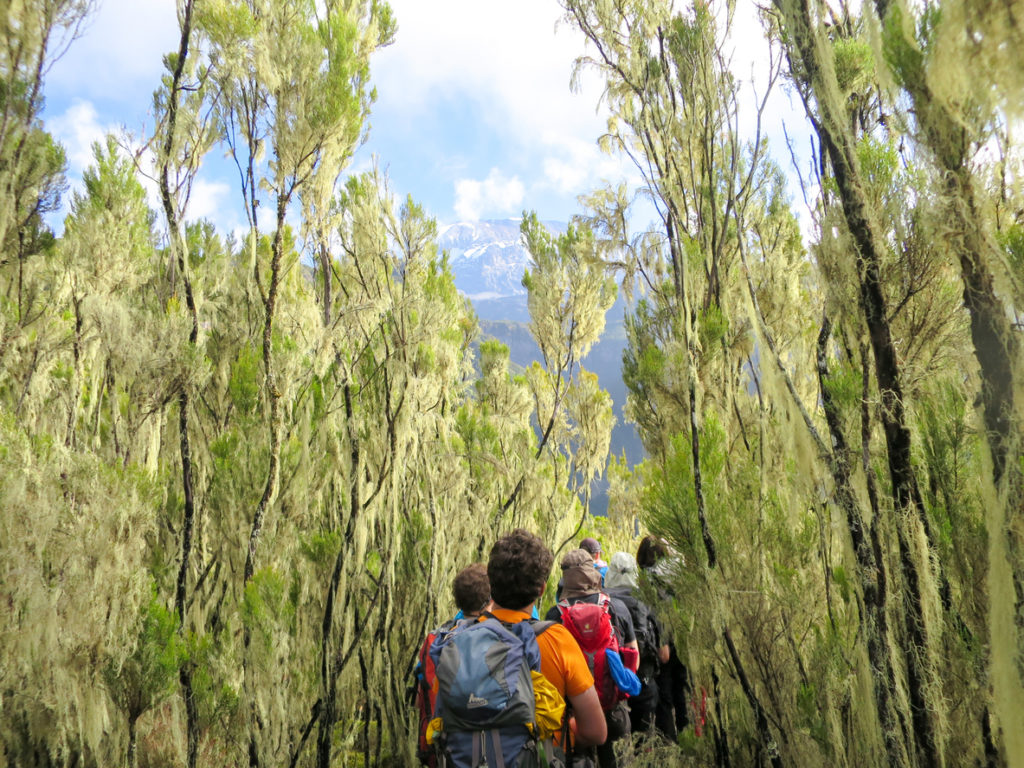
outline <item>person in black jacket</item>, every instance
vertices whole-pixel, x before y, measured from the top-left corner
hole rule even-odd
[[[669,661],[669,645],[663,640],[664,634],[662,628],[647,604],[641,600],[638,594],[639,569],[635,558],[627,552],[617,552],[612,556],[605,580],[606,592],[626,605],[632,618],[640,659],[638,673],[642,686],[641,693],[628,700],[632,733],[647,732],[654,728],[658,697],[657,677],[661,666]]]
[[[675,743],[679,731],[685,728],[689,721],[688,703],[689,679],[688,670],[679,657],[669,635],[665,636],[669,651],[667,662],[661,664],[656,680],[658,699],[655,716],[655,727],[666,737]],[[637,562],[643,574],[657,589],[660,605],[671,605],[672,595],[666,579],[672,562],[668,557],[668,547],[661,539],[649,535],[642,540],[637,552]]]

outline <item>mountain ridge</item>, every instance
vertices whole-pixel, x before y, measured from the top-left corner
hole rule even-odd
[[[471,221],[457,222],[439,227],[438,246],[448,253],[450,265],[455,276],[458,289],[474,302],[498,300],[527,295],[522,282],[523,273],[530,264],[530,258],[521,241],[519,219]],[[564,232],[568,226],[562,222],[542,221],[554,233]]]

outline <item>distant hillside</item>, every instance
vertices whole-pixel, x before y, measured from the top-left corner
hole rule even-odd
[[[519,241],[519,220],[505,220],[453,224],[441,229],[439,246],[448,252],[457,288],[471,299],[480,320],[483,337],[496,339],[509,346],[512,364],[524,368],[541,359],[539,349],[529,333],[526,289],[522,285],[522,275],[530,263],[529,256]],[[625,422],[623,412],[627,391],[621,376],[622,354],[625,347],[624,319],[625,305],[621,299],[608,311],[606,332],[583,361],[584,367],[598,376],[599,383],[612,397],[616,421],[611,440],[612,455],[624,454],[630,465],[643,460],[643,448],[634,426]],[[602,481],[595,486],[592,507],[595,514],[604,514],[607,509],[606,483]],[[562,232],[566,229],[565,223],[543,222],[551,231]]]

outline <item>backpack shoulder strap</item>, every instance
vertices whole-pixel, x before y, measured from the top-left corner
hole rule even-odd
[[[553,625],[560,622],[554,621],[542,621],[530,618],[525,620],[533,630],[537,638]],[[501,620],[488,611],[483,611],[481,616],[488,618],[494,619],[507,626],[510,626],[510,624]]]
[[[452,630],[460,623],[459,620],[451,619],[446,621],[435,628],[427,635],[429,636],[438,637]]]
[[[426,661],[430,647],[436,637],[436,632],[432,631],[427,635],[422,643],[418,654],[417,655],[417,667],[414,671],[414,673],[422,673],[422,668],[426,666]]]
[[[432,645],[436,640],[452,630],[459,622],[453,619],[441,624],[430,631],[427,635],[422,645],[418,658],[420,663],[424,662]]]
[[[560,622],[552,621],[548,621],[530,620],[530,624],[537,638],[551,627]]]

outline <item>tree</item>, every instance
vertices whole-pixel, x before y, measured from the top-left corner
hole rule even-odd
[[[533,264],[522,279],[527,290],[531,334],[540,348],[543,364],[534,363],[525,374],[534,402],[534,417],[540,433],[533,461],[546,457],[554,472],[553,480],[556,488],[565,487],[574,495],[583,493],[583,515],[589,510],[590,484],[605,469],[614,419],[608,394],[599,388],[596,377],[583,369],[582,361],[604,331],[606,314],[616,299],[615,281],[606,274],[592,233],[585,227],[570,227],[565,234],[555,238],[540,224],[535,213],[523,218],[522,233]],[[527,464],[524,474],[501,509],[508,510],[529,475],[536,473],[536,465]],[[552,524],[564,515],[558,502],[548,512]],[[575,534],[569,532],[562,546]]]
[[[843,104],[842,64],[850,62],[847,54],[857,43],[827,44],[815,15],[818,11],[805,6],[779,6],[784,15],[794,77],[804,88],[806,102],[834,178],[837,198],[856,251],[859,298],[872,353],[876,382],[884,404],[879,413],[885,432],[891,490],[897,518],[890,524],[899,544],[897,595],[904,596],[903,612],[890,617],[904,657],[892,663],[898,680],[905,673],[911,712],[894,715],[880,702],[890,761],[906,760],[913,764],[938,765],[945,761],[945,708],[930,698],[942,678],[936,656],[941,637],[953,627],[973,647],[981,627],[967,627],[952,600],[949,573],[935,558],[938,540],[933,521],[922,495],[913,459],[911,403],[914,398],[905,383],[905,366],[899,361],[892,319],[922,288],[913,284],[923,273],[913,260],[915,254],[924,254],[922,265],[938,263],[944,255],[924,240],[910,240],[926,218],[920,214],[927,210],[928,196],[921,196],[911,228],[901,234],[904,249],[897,262],[911,280],[911,288],[892,314],[885,279],[886,262],[890,261],[890,235],[883,234],[880,202],[871,198],[871,188],[877,189],[878,169],[869,139],[858,137],[856,131],[872,126],[863,111],[850,120],[850,100]],[[974,747],[994,752],[987,704],[978,717],[985,727]],[[840,43],[849,39],[852,28],[847,17],[842,16]],[[926,606],[937,597],[943,609],[937,618]],[[923,532],[926,549],[913,552]],[[973,335],[977,346],[978,329],[975,321]],[[977,306],[978,294],[967,304]],[[947,313],[954,324],[956,313]],[[883,92],[879,103],[887,104]],[[897,756],[905,748],[907,757]]]
[[[567,17],[593,46],[582,62],[602,72],[612,116],[603,143],[632,157],[663,221],[663,233],[629,234],[626,192],[607,189],[590,197],[594,226],[608,238],[608,262],[630,281],[639,274],[647,293],[629,323],[630,345],[623,362],[632,413],[652,457],[637,474],[644,490],[636,498],[651,529],[670,538],[688,565],[674,581],[677,588],[676,640],[688,648],[693,671],[714,688],[713,747],[719,765],[737,760],[800,764],[845,756],[852,762],[923,765],[990,758],[997,749],[979,656],[986,632],[974,607],[985,599],[977,572],[962,555],[947,562],[941,552],[980,552],[980,511],[961,500],[942,473],[968,474],[977,461],[963,411],[952,406],[938,426],[935,408],[951,403],[950,388],[968,398],[971,384],[949,374],[964,370],[968,326],[958,306],[954,264],[933,245],[942,202],[929,192],[934,176],[918,154],[900,153],[904,105],[878,86],[880,69],[855,17],[839,9],[779,4],[766,21],[779,25],[789,68],[822,149],[810,259],[802,247],[780,178],[757,134],[744,144],[735,118],[739,91],[723,52],[731,9],[700,6],[680,15],[667,3],[611,4],[566,2]],[[956,681],[979,678],[982,683],[965,697]],[[856,701],[857,719],[841,715],[842,700]],[[821,599],[817,609],[799,598],[812,593]],[[698,606],[716,606],[705,617]]]
[[[10,232],[24,238],[21,230],[29,224],[32,214],[41,203],[45,205],[52,192],[46,184],[25,183],[41,163],[50,165],[51,171],[58,169],[39,155],[47,154],[45,139],[41,141],[40,116],[43,106],[43,88],[45,73],[74,40],[94,5],[93,0],[45,0],[37,3],[9,7],[3,34],[3,44],[0,56],[0,183],[0,242],[6,243]]]
[[[129,668],[139,646],[141,618],[151,594],[145,566],[146,542],[153,532],[159,487],[140,472],[70,448],[44,434],[32,434],[5,412],[0,427],[4,449],[0,453],[0,527],[0,556],[5,566],[2,591],[3,631],[0,635],[2,703],[0,707],[0,738],[6,758],[22,766],[53,766],[71,763],[98,765],[122,762],[128,752],[116,727],[118,710],[107,694],[105,672]]]
[[[993,83],[987,94],[965,80],[945,76],[952,56],[973,60],[967,30],[959,26],[957,16],[970,10],[955,6],[938,15],[915,14],[905,3],[876,2],[874,6],[882,29],[881,54],[910,101],[913,117],[910,129],[935,166],[943,187],[943,206],[948,219],[949,246],[960,267],[964,304],[970,316],[971,339],[981,376],[982,415],[992,464],[991,473],[996,499],[990,514],[989,587],[996,654],[1019,655],[1024,624],[1024,570],[1020,565],[1024,548],[1024,508],[1021,491],[1019,427],[1021,416],[1013,383],[1022,377],[1020,332],[1009,319],[1022,298],[1020,283],[1008,270],[998,245],[1000,222],[989,213],[991,193],[979,184],[971,162],[1007,119],[999,114],[999,104],[1021,92],[1011,73],[999,66],[996,52],[991,71],[981,71],[982,82]],[[994,674],[995,702],[1002,723],[1012,720],[1011,710],[1024,694],[1024,669],[1018,660],[1016,674]],[[1004,730],[1009,755],[1024,751],[1019,735],[1012,728]],[[998,50],[1001,36],[1014,34],[1014,24],[1004,33],[992,28],[985,41],[987,49]],[[1013,614],[1013,630],[995,616]],[[1008,283],[1005,299],[995,286]]]
[[[153,97],[157,120],[151,144],[157,148],[157,179],[165,224],[167,228],[170,262],[168,271],[169,293],[175,297],[180,280],[190,323],[188,345],[193,356],[199,352],[199,315],[188,242],[184,226],[187,204],[203,158],[212,146],[215,138],[213,118],[217,97],[212,91],[209,67],[196,64],[195,0],[185,0],[177,5],[180,34],[178,51],[164,59],[169,74]],[[183,517],[180,549],[181,553],[175,588],[174,606],[177,614],[179,634],[187,633],[188,582],[192,567],[192,553],[197,514],[190,425],[192,421],[192,391],[184,380],[177,394],[179,445],[183,502]],[[199,727],[190,663],[180,664],[179,677],[187,715],[187,766],[194,768],[197,759]]]
[[[389,41],[392,31],[389,7],[374,0],[355,4],[330,2],[321,9],[313,1],[285,6],[264,2],[225,3],[211,12],[208,24],[220,88],[224,95],[227,138],[242,174],[242,191],[251,230],[249,240],[254,283],[263,304],[262,356],[269,437],[269,461],[264,488],[253,515],[243,579],[246,586],[255,575],[257,549],[267,513],[279,490],[282,435],[281,386],[274,364],[273,343],[278,294],[285,271],[285,218],[296,193],[313,179],[324,175],[329,185],[339,176],[359,137],[373,94],[367,90],[368,54]],[[259,236],[257,211],[263,186],[270,193],[274,225],[266,283],[256,252]],[[261,760],[256,732],[259,716],[254,708],[250,742],[250,765],[258,765]],[[256,176],[264,142],[268,143],[273,157],[263,178]]]
[[[737,402],[746,385],[744,372],[751,350],[743,284],[737,279],[743,242],[736,224],[754,203],[765,196],[764,147],[758,134],[749,145],[739,138],[739,90],[726,65],[725,43],[733,9],[716,18],[709,6],[697,5],[687,14],[675,12],[671,3],[615,4],[565,2],[566,17],[582,31],[595,53],[579,59],[579,67],[592,66],[602,74],[611,115],[603,146],[623,152],[633,160],[643,177],[642,194],[655,204],[662,230],[633,239],[621,223],[628,220],[625,195],[609,190],[592,197],[596,226],[609,237],[608,251],[623,253],[626,281],[638,274],[650,295],[628,327],[632,341],[624,363],[634,419],[651,429],[642,439],[664,465],[677,462],[680,438],[688,441],[690,460],[687,476],[702,548],[687,553],[710,570],[701,585],[718,599],[727,576],[718,574],[725,530],[729,530],[724,499],[717,503],[719,478],[705,473],[732,453],[718,443],[722,421],[745,423]],[[758,715],[755,727],[766,760],[773,752],[779,726]],[[731,641],[730,623],[737,618],[727,608],[715,614],[710,642]],[[689,524],[679,519],[667,524],[680,542],[691,542]],[[763,710],[755,688],[744,685],[743,695],[755,713]],[[724,722],[717,723],[720,760],[729,761]],[[725,661],[746,676],[737,654]],[[770,88],[778,67],[774,61],[767,79]],[[739,471],[729,457],[730,476]],[[763,109],[763,93],[754,112]],[[717,666],[708,671],[717,678]]]

